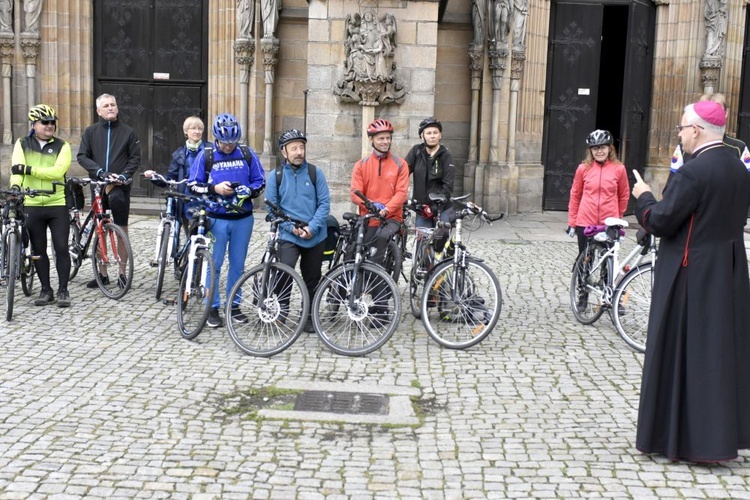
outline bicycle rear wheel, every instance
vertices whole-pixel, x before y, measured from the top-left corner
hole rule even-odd
[[[79,226],[73,220],[70,224],[68,244],[68,247],[71,260],[71,265],[69,277],[71,281],[77,274],[83,262],[83,257],[81,249],[81,235]]]
[[[491,333],[497,323],[502,305],[501,287],[497,278],[487,265],[478,260],[467,258],[464,264],[457,267],[453,261],[447,261],[440,264],[431,272],[425,283],[421,303],[422,320],[429,335],[438,343],[444,347],[454,349],[466,349],[479,343]]]
[[[103,246],[97,233],[93,236],[91,256],[95,278],[100,289],[104,295],[112,299],[120,299],[126,294],[132,285],[133,275],[133,255],[128,237],[122,228],[113,223],[104,223],[103,228]]]
[[[28,297],[32,295],[35,279],[36,271],[29,245],[24,251],[21,258],[21,269],[20,271],[22,288],[24,295]]]
[[[197,248],[193,265],[193,272],[189,273],[187,268],[183,271],[178,292],[177,309],[177,321],[179,330],[184,339],[191,340],[197,337],[205,326],[211,309],[214,290],[214,282],[215,270],[211,252],[204,248]],[[188,279],[191,273],[190,283]]]
[[[604,309],[602,298],[606,275],[605,266],[595,269],[591,269],[597,258],[597,251],[595,246],[590,246],[580,254],[575,263],[572,275],[570,289],[570,305],[576,319],[583,324],[592,324],[602,316]],[[611,260],[607,259],[607,266],[611,266]]]
[[[624,341],[633,349],[640,352],[645,352],[647,340],[648,320],[650,311],[653,282],[653,264],[649,262],[632,269],[625,275],[618,285],[613,296],[612,319],[616,329]]]
[[[323,277],[316,291],[312,305],[312,317],[315,329],[323,343],[335,353],[350,356],[363,356],[383,346],[393,334],[398,324],[401,311],[400,296],[395,283],[388,273],[379,266],[366,262],[360,264],[359,270],[355,273],[355,263],[347,263],[333,269]],[[354,294],[352,304],[350,308],[350,294]]]
[[[167,253],[170,239],[173,237],[173,227],[171,222],[165,222],[162,229],[161,237],[159,247],[159,253],[157,259],[157,275],[155,295],[156,301],[161,298],[168,257]]]
[[[250,269],[240,278],[231,291],[226,310],[227,325],[230,336],[240,350],[249,355],[264,357],[276,355],[291,346],[301,334],[309,313],[310,303],[309,295],[303,280],[290,266],[277,262],[273,262],[269,264],[267,281],[263,283],[264,264],[257,265]],[[249,320],[243,323],[236,321],[231,310],[238,307]]]
[[[6,275],[6,321],[11,321],[13,313],[15,289],[16,280],[19,272],[18,268],[19,262],[19,246],[18,235],[14,230],[7,233],[6,248],[6,255],[3,270]]]

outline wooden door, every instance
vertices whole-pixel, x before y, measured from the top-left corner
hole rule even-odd
[[[208,57],[208,0],[103,0],[94,2],[95,30],[95,95],[109,93],[117,98],[121,120],[135,129],[141,142],[142,152],[141,172],[149,168],[166,173],[170,160],[171,152],[184,142],[182,123],[187,116],[198,115],[206,122]],[[150,182],[143,183],[137,175],[134,179],[133,191],[135,195],[153,194],[153,187]]]
[[[554,3],[548,57],[547,99],[545,106],[545,128],[542,160],[545,167],[543,206],[545,210],[567,210],[570,189],[575,171],[583,156],[586,135],[596,128],[596,113],[598,90],[603,6],[595,4]]]

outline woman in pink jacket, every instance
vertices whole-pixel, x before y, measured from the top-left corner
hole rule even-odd
[[[594,130],[586,139],[587,150],[586,157],[576,170],[570,193],[568,212],[568,235],[577,234],[579,253],[585,249],[586,240],[583,231],[588,225],[601,225],[607,217],[623,217],[630,195],[630,189],[625,166],[618,160],[612,135],[607,130]]]

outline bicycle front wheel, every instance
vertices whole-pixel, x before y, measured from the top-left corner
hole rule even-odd
[[[214,290],[214,282],[215,270],[211,252],[204,248],[197,248],[193,265],[193,270],[190,274],[188,267],[183,271],[178,292],[177,309],[177,321],[180,333],[186,340],[191,340],[197,337],[205,326],[211,309]]]
[[[22,288],[24,295],[28,297],[32,295],[35,279],[36,271],[32,257],[31,252],[24,251],[21,260],[21,269],[20,271]]]
[[[583,324],[591,324],[598,320],[604,312],[603,293],[605,282],[605,275],[604,266],[596,269],[591,269],[596,260],[596,250],[588,248],[580,254],[575,263],[572,275],[570,289],[570,305],[576,319]],[[611,259],[606,262],[611,267]]]
[[[19,244],[18,235],[14,230],[7,233],[6,248],[6,260],[3,269],[6,274],[6,322],[12,319],[14,303],[15,287],[17,277],[19,273]]]
[[[455,265],[454,261],[447,261],[440,264],[432,271],[425,282],[422,298],[421,310],[422,320],[429,335],[438,343],[444,347],[454,349],[466,349],[479,343],[491,333],[497,323],[502,305],[502,294],[498,279],[485,263],[472,259],[466,259],[464,264]]]
[[[240,350],[249,355],[264,357],[276,355],[291,346],[301,334],[309,313],[310,303],[309,294],[302,278],[290,267],[279,262],[272,262],[268,264],[268,277],[264,280],[264,264],[257,265],[247,271],[238,281],[230,292],[231,299],[227,301],[226,317],[230,336]],[[232,313],[232,308],[239,308],[245,317],[240,322]]]
[[[653,283],[653,264],[649,262],[632,269],[625,275],[618,285],[613,296],[612,319],[616,329],[624,341],[633,349],[640,352],[645,352]]]
[[[81,235],[79,226],[74,222],[70,222],[68,247],[71,260],[71,265],[69,277],[71,281],[77,274],[83,262],[83,257],[81,247]]]
[[[92,242],[93,247],[91,255],[95,278],[100,289],[105,296],[116,300],[122,298],[131,287],[133,278],[133,255],[128,237],[122,228],[113,223],[104,223],[103,228],[102,239],[95,233]]]
[[[323,277],[316,291],[312,305],[312,317],[315,329],[323,343],[335,353],[350,356],[363,356],[383,346],[393,334],[399,322],[401,310],[400,296],[395,283],[388,273],[379,266],[366,262],[360,264],[357,271],[354,263],[346,263],[333,269]]]
[[[163,226],[159,246],[159,253],[157,259],[157,277],[155,295],[156,301],[161,298],[168,257],[167,253],[170,239],[173,237],[172,231],[173,231],[171,222],[165,222]]]

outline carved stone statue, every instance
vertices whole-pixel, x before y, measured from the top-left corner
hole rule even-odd
[[[491,0],[488,13],[488,37],[490,42],[503,45],[507,45],[507,38],[510,29],[509,22],[511,5],[509,0]]]
[[[254,21],[255,5],[255,0],[237,0],[237,6],[236,10],[238,33],[238,38],[245,39],[252,39],[252,33]]]
[[[13,0],[0,0],[0,32],[13,33],[13,19],[12,15],[13,9]]]
[[[281,8],[281,0],[262,0],[261,6],[263,27],[263,38],[272,38],[275,33],[279,18],[279,12]]]
[[[486,4],[486,0],[472,0],[472,20],[474,37],[473,38],[472,45],[478,46],[484,44],[485,34],[485,30]]]
[[[372,103],[376,100],[380,102],[398,102],[405,93],[404,87],[394,81],[393,71],[394,67],[392,60],[395,51],[397,26],[395,17],[387,12],[379,21],[374,12],[368,10],[362,14],[346,15],[345,69],[344,78],[338,83],[334,92],[348,102],[363,102]]]
[[[23,9],[24,7],[24,31],[31,33],[39,33],[39,21],[43,5],[43,0],[24,0]]]
[[[526,23],[528,14],[528,0],[513,0],[514,11],[513,14],[513,48],[516,50],[525,50]]]
[[[706,0],[704,14],[706,33],[706,48],[704,53],[704,57],[723,57],[725,49],[723,42],[726,36],[727,24],[727,0]]]

